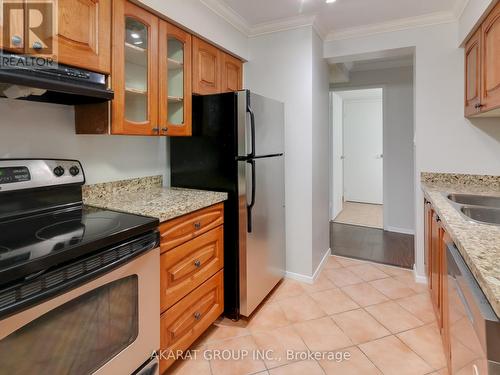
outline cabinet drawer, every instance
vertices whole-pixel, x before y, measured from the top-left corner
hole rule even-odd
[[[217,227],[224,223],[224,207],[223,203],[221,203],[166,222],[160,225],[161,247],[161,253],[163,253]]]
[[[161,350],[166,350],[166,353],[187,350],[194,341],[222,314],[224,306],[223,299],[223,271],[221,270],[207,281],[163,314],[161,316]],[[161,359],[160,366],[160,372],[162,373],[175,362],[166,355],[166,359]]]
[[[194,289],[200,285],[217,272],[223,268],[223,227],[220,226],[208,232],[161,255],[161,311],[165,310],[176,303]]]

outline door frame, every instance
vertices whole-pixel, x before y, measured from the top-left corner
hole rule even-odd
[[[388,220],[388,210],[389,206],[388,199],[388,191],[387,189],[389,181],[387,179],[387,167],[388,161],[391,156],[388,152],[386,137],[388,133],[386,130],[387,124],[387,104],[386,95],[387,85],[367,85],[363,86],[359,86],[330,88],[330,93],[336,93],[346,91],[354,91],[374,89],[381,89],[382,91],[383,128],[383,175],[382,179],[383,183],[383,229],[388,230],[387,224]],[[330,182],[330,200],[331,198],[330,207],[330,215],[332,222],[335,218],[333,216],[333,163],[333,115],[333,104],[332,97],[330,94],[330,146],[330,173],[331,177]],[[342,122],[342,128],[344,125],[343,120]],[[342,101],[342,107],[344,104]],[[344,140],[342,140],[343,145]]]

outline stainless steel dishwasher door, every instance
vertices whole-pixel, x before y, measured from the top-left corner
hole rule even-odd
[[[451,375],[500,375],[500,370],[499,360],[500,356],[500,324],[498,319],[469,269],[454,244],[449,244],[447,250],[448,286],[450,338],[451,360]]]

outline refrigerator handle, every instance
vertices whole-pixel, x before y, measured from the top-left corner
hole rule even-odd
[[[247,206],[247,229],[248,233],[252,233],[252,210],[255,204],[256,186],[256,165],[255,160],[251,159],[246,161],[248,162],[247,163],[251,165],[251,201]]]
[[[250,92],[247,92],[247,111],[250,115],[251,136],[251,152],[246,157],[251,158],[255,157],[255,148],[256,150],[255,143],[255,116],[250,104]]]

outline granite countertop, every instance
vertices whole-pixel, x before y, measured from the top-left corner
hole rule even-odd
[[[484,224],[473,221],[460,213],[452,203],[445,197],[450,193],[458,193],[495,196],[500,196],[500,177],[491,176],[441,175],[422,174],[422,188],[426,196],[439,216],[445,229],[454,242],[469,268],[472,272],[496,314],[500,317],[500,226]]]
[[[157,218],[162,222],[202,209],[227,200],[227,193],[197,190],[176,188],[163,188],[161,176],[154,176],[136,179],[84,186],[83,191],[84,204],[107,209]]]

